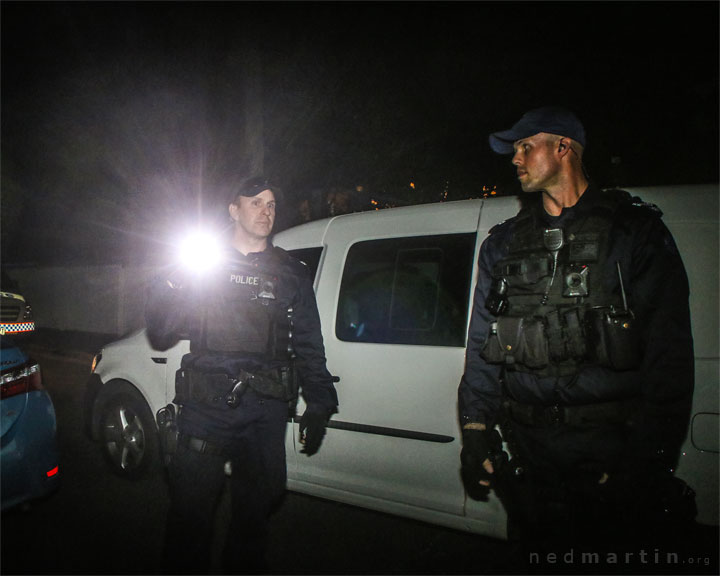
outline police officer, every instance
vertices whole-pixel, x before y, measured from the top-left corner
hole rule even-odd
[[[208,572],[214,514],[224,483],[225,462],[231,462],[232,516],[223,557],[225,567],[232,572],[258,573],[266,570],[265,542],[267,519],[284,494],[286,480],[285,435],[289,403],[295,398],[295,369],[300,380],[307,407],[300,424],[302,451],[309,456],[318,451],[330,416],[337,411],[337,395],[326,365],[320,322],[310,274],[305,265],[270,243],[279,190],[262,176],[247,181],[232,199],[228,209],[233,222],[232,235],[221,265],[201,276],[175,273],[157,282],[151,289],[146,311],[148,334],[155,347],[168,348],[183,332],[190,335],[190,353],[184,356],[176,378],[175,404],[179,404],[177,447],[168,464],[171,501],[167,522],[165,554],[169,573]]]
[[[493,228],[481,248],[464,374],[459,387],[459,414],[463,431],[462,474],[469,495],[483,501],[494,488],[508,511],[510,536],[522,539],[528,546],[562,552],[561,546],[611,546],[638,536],[651,538],[648,525],[661,526],[662,515],[688,518],[693,515],[692,491],[672,475],[687,428],[694,380],[693,348],[688,301],[688,281],[678,250],[657,209],[622,191],[602,191],[588,181],[582,161],[587,136],[581,123],[571,111],[557,106],[528,111],[511,129],[490,135],[490,146],[497,153],[511,155],[525,197],[519,215]],[[513,458],[509,465],[501,441],[508,441]],[[503,439],[495,428],[500,423]]]

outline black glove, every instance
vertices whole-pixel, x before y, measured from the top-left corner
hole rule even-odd
[[[329,417],[326,412],[316,410],[312,410],[308,407],[301,418],[299,427],[300,443],[305,446],[300,452],[310,456],[318,452],[323,439],[325,435]]]
[[[507,455],[502,449],[502,440],[498,432],[494,429],[490,430],[464,429],[463,434],[463,447],[461,451],[461,475],[467,493],[473,500],[487,501],[494,480],[500,468],[507,460]],[[493,463],[494,473],[490,474],[483,466],[483,462],[488,459]],[[480,481],[488,481],[489,485],[480,484]]]

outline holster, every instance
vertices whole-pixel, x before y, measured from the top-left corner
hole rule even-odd
[[[169,404],[157,411],[156,417],[159,433],[160,442],[164,463],[167,466],[177,449],[178,439],[177,415],[173,404]]]

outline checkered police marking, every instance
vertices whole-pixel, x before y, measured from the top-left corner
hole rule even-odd
[[[15,333],[28,332],[35,330],[35,326],[34,322],[25,322],[21,323],[0,323],[0,335]]]

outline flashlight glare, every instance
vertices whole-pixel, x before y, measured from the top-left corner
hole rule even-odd
[[[221,252],[221,245],[217,238],[210,234],[205,232],[198,231],[188,236],[180,243],[179,250],[179,258],[182,266],[192,272],[197,273],[201,273],[206,272],[219,264]]]

